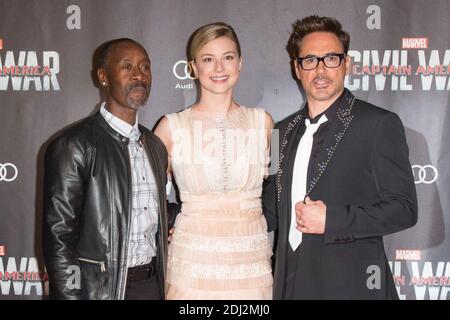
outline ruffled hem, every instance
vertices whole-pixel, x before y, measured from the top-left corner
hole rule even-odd
[[[272,300],[272,286],[251,289],[231,290],[224,290],[220,291],[214,290],[203,290],[191,288],[180,287],[176,285],[169,285],[167,300]]]
[[[169,267],[168,269],[167,278],[168,278],[167,282],[169,285],[169,294],[170,292],[170,286],[177,286],[180,290],[185,289],[187,290],[192,289],[208,291],[224,291],[253,290],[260,290],[264,288],[272,288],[273,280],[271,272],[256,276],[247,276],[241,279],[214,279],[191,277],[177,273]]]
[[[263,260],[269,260],[273,254],[271,245],[266,246],[256,249],[238,252],[206,252],[172,243],[169,247],[168,258],[175,257],[180,260],[205,264],[213,262],[217,264],[237,264],[254,263]]]
[[[217,217],[201,216],[190,216],[182,214],[178,215],[175,225],[175,234],[178,232],[200,236],[223,237],[230,237],[249,236],[263,233],[267,233],[267,223],[265,218],[261,213],[253,215],[243,215],[239,217],[227,217],[223,216],[218,218]]]

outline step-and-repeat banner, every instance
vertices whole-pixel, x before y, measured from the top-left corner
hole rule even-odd
[[[91,78],[93,52],[100,44],[113,38],[130,37],[142,43],[148,51],[152,61],[153,83],[150,100],[140,114],[141,123],[151,128],[162,115],[177,111],[193,103],[197,96],[196,82],[190,77],[186,64],[186,43],[192,32],[201,25],[217,21],[227,22],[234,27],[241,42],[244,62],[240,80],[235,91],[236,100],[243,105],[263,107],[270,112],[275,120],[280,120],[302,107],[304,97],[292,76],[288,54],[285,49],[292,23],[297,19],[312,14],[336,17],[351,34],[350,54],[353,58],[352,70],[345,84],[357,97],[398,113],[405,126],[419,202],[419,220],[415,227],[384,238],[386,248],[400,299],[450,299],[450,142],[450,19],[450,2],[446,0],[238,0],[34,0],[0,0],[0,299],[43,299],[47,293],[46,275],[42,257],[42,206],[43,154],[48,143],[56,133],[70,124],[93,113],[101,102],[101,97]]]

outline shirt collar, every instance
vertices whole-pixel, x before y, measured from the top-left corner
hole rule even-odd
[[[312,119],[310,118],[308,110],[308,106],[306,106],[306,119],[310,119],[311,123],[316,123],[320,119],[322,115],[325,115],[327,119],[329,122],[333,122],[334,119],[336,115],[337,107],[340,103],[343,98],[345,93],[345,88],[344,90],[340,96],[332,103],[330,107],[329,107],[323,112],[317,115]]]
[[[136,141],[139,139],[140,133],[138,125],[138,115],[136,115],[136,120],[133,126],[112,114],[105,107],[106,103],[103,102],[100,109],[101,114],[110,126],[112,128],[117,132],[127,138],[131,141]]]

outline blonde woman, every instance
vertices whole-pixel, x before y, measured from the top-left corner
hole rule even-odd
[[[271,244],[267,232],[267,225],[261,209],[262,182],[267,170],[269,154],[270,134],[273,124],[271,117],[262,109],[241,106],[233,100],[233,88],[237,82],[242,65],[242,59],[239,41],[232,27],[223,23],[214,23],[198,28],[189,41],[189,64],[200,86],[199,101],[181,112],[165,116],[156,129],[156,133],[162,140],[168,150],[171,172],[179,188],[182,207],[175,224],[175,231],[169,247],[167,299],[272,299]]]

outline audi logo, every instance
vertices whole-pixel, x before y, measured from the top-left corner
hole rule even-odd
[[[423,165],[425,166],[417,165],[413,165],[412,167],[415,183],[416,184],[424,183],[425,184],[431,184],[435,182],[437,180],[438,176],[438,172],[437,168],[431,165]]]
[[[13,181],[17,178],[18,174],[18,170],[16,166],[14,164],[10,163],[3,163],[5,164],[0,163],[0,181],[4,181],[9,182]]]
[[[191,71],[192,71],[190,66],[187,62],[186,60],[180,60],[176,62],[173,67],[173,73],[176,78],[180,80],[184,80],[189,79],[194,80],[195,78],[191,76]],[[179,67],[180,65],[184,65],[184,68]]]

